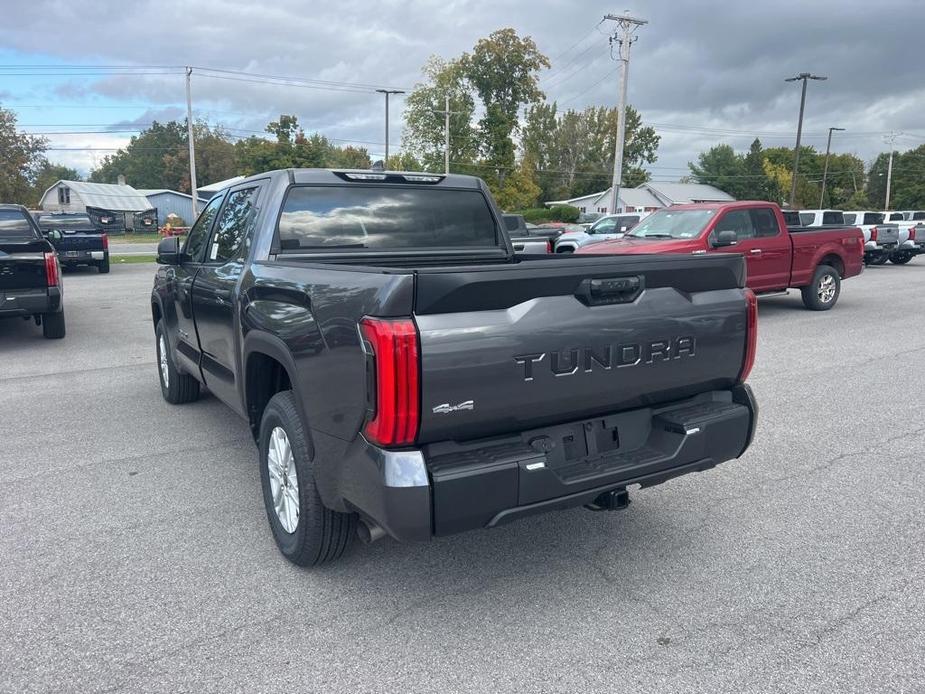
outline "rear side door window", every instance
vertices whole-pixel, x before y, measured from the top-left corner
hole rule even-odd
[[[845,225],[854,225],[856,222],[857,214],[853,213],[847,213],[844,215]]]
[[[249,250],[254,230],[257,209],[256,203],[259,187],[231,191],[218,217],[205,262],[217,262],[222,263],[245,258]]]
[[[737,240],[741,241],[754,238],[756,234],[750,210],[731,210],[723,215],[716,224],[713,234],[718,234],[724,231],[735,231]]]
[[[751,216],[756,236],[761,237],[768,237],[777,236],[780,232],[778,221],[774,214],[770,208],[758,208],[750,210]]]
[[[220,195],[211,199],[190,230],[183,252],[187,255],[192,262],[202,262],[204,250],[215,218],[225,196]]]
[[[823,212],[822,223],[824,225],[844,225],[845,222],[843,213],[834,211]]]

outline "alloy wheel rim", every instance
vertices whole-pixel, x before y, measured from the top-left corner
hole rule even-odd
[[[292,450],[286,431],[280,427],[275,427],[272,431],[268,442],[267,461],[271,494],[275,513],[284,531],[291,534],[295,532],[299,518],[299,487]]]
[[[834,298],[835,292],[835,281],[832,275],[827,274],[819,280],[817,293],[818,297],[823,303],[829,303]]]
[[[169,388],[169,371],[167,357],[167,351],[164,337],[162,334],[159,338],[158,350],[159,352],[159,365],[162,381],[165,388]]]

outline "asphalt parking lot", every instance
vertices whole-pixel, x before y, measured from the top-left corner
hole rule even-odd
[[[619,513],[557,512],[500,528],[410,546],[387,540],[355,550],[335,565],[311,573],[288,564],[274,547],[261,499],[255,451],[246,426],[212,396],[180,408],[163,403],[157,383],[148,297],[154,265],[114,265],[111,275],[65,274],[68,338],[45,341],[35,326],[20,320],[0,322],[0,688],[10,692],[193,691],[521,692],[630,691],[661,692],[924,691],[925,687],[925,326],[925,258],[907,265],[873,268],[844,284],[839,306],[827,314],[805,311],[797,294],[761,301],[759,357],[751,378],[762,411],[756,442],[742,459],[633,494],[630,509]]]

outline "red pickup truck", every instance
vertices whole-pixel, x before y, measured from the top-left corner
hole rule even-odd
[[[841,280],[858,275],[863,271],[864,238],[862,232],[854,227],[814,229],[808,228],[788,228],[777,204],[758,201],[740,201],[725,203],[704,203],[672,206],[658,211],[645,218],[622,238],[587,246],[576,251],[581,254],[615,254],[688,253],[696,255],[720,252],[744,254],[747,266],[747,285],[757,294],[779,293],[790,288],[800,288],[805,307],[814,310],[828,310],[834,306],[840,294]]]

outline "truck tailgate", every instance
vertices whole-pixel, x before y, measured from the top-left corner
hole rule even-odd
[[[40,240],[25,240],[20,241],[0,240],[0,291],[18,289],[31,289],[47,287],[44,253],[48,248],[47,244]]]
[[[525,261],[513,266],[476,268],[463,271],[420,270],[416,278],[415,317],[420,334],[421,362],[421,420],[418,440],[422,443],[484,437],[681,399],[707,390],[727,388],[735,383],[743,362],[746,344],[746,308],[743,259],[740,255],[720,254],[709,256],[577,256]]]

